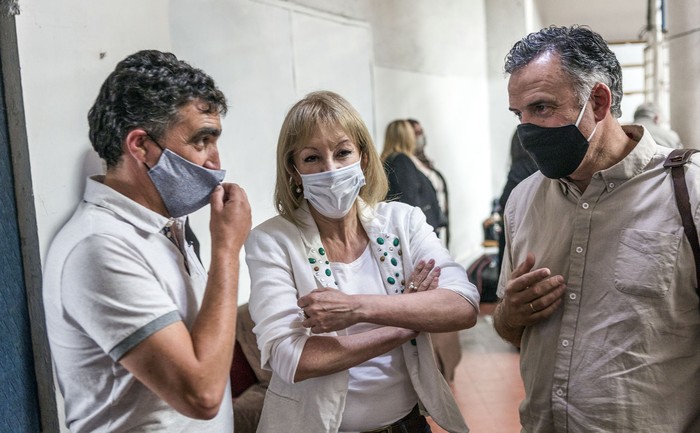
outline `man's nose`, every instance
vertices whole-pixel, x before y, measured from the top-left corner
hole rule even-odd
[[[531,123],[529,119],[530,119],[530,117],[529,115],[525,113],[521,113],[520,120],[520,124]]]
[[[219,170],[221,166],[219,152],[217,146],[210,146],[209,152],[207,156],[207,160],[205,161],[204,166],[206,168],[215,170]]]

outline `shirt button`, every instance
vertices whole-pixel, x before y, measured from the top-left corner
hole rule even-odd
[[[583,252],[583,248],[581,247],[577,247],[576,250],[577,253],[581,253]]]
[[[589,208],[589,204],[587,203],[583,203],[582,206],[583,209],[587,209]]]
[[[556,391],[556,395],[560,397],[563,396],[564,392],[561,389],[557,389]]]
[[[569,297],[570,297],[571,300],[575,300],[577,297],[578,296],[574,293],[570,293]]]
[[[611,182],[611,183],[608,184],[609,188],[611,188],[611,189],[615,187],[615,184]]]
[[[561,343],[563,347],[568,347],[569,345],[569,341],[567,340],[562,340],[562,343]]]

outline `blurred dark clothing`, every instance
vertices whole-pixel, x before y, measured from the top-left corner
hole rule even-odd
[[[508,198],[514,187],[523,180],[538,170],[537,165],[527,152],[521,145],[516,132],[514,133],[511,142],[510,152],[511,160],[511,165],[507,177],[507,181],[499,200],[500,210],[504,209]]]
[[[502,212],[513,189],[522,181],[537,171],[538,167],[527,151],[522,147],[516,131],[512,137],[510,150],[511,164],[508,174],[506,184],[499,199],[499,203],[500,223],[503,224]],[[505,234],[502,230],[498,240],[499,249],[498,254],[498,264],[499,268],[503,261],[503,256],[505,248]]]
[[[432,183],[437,195],[438,203],[442,212],[444,220],[444,224],[438,232],[438,237],[444,240],[445,247],[449,247],[450,237],[449,214],[449,198],[447,184],[445,179],[441,172],[435,168],[433,162],[427,158],[422,151],[414,153],[416,158],[423,163],[423,168],[418,167],[428,178]]]
[[[201,264],[200,248],[200,244],[196,235],[192,229],[189,222],[189,217],[187,217],[185,224],[185,239],[189,244],[193,246],[196,255]]]
[[[389,191],[386,198],[389,201],[397,201],[419,207],[425,215],[428,223],[437,231],[447,225],[447,220],[440,207],[435,189],[427,176],[423,174],[410,157],[403,153],[398,152],[389,156],[384,163],[384,167],[389,183]]]

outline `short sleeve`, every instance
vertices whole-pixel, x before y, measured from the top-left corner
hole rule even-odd
[[[164,289],[137,250],[121,240],[107,235],[94,235],[80,242],[71,252],[66,259],[61,279],[61,298],[65,314],[106,353],[115,361],[135,346],[157,331],[181,319],[177,306]]]

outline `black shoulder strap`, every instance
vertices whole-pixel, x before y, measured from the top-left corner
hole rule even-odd
[[[697,230],[693,219],[685,177],[684,165],[689,161],[691,156],[699,150],[695,149],[674,149],[669,155],[663,164],[665,168],[671,168],[676,203],[681,216],[686,237],[691,245],[694,255],[697,281],[700,286],[700,244],[698,240]],[[700,288],[696,288],[700,294]]]
[[[194,249],[196,255],[201,264],[200,249],[200,244],[197,237],[191,227],[189,221],[189,217],[187,217],[185,224],[185,239],[188,244],[192,245]]]

